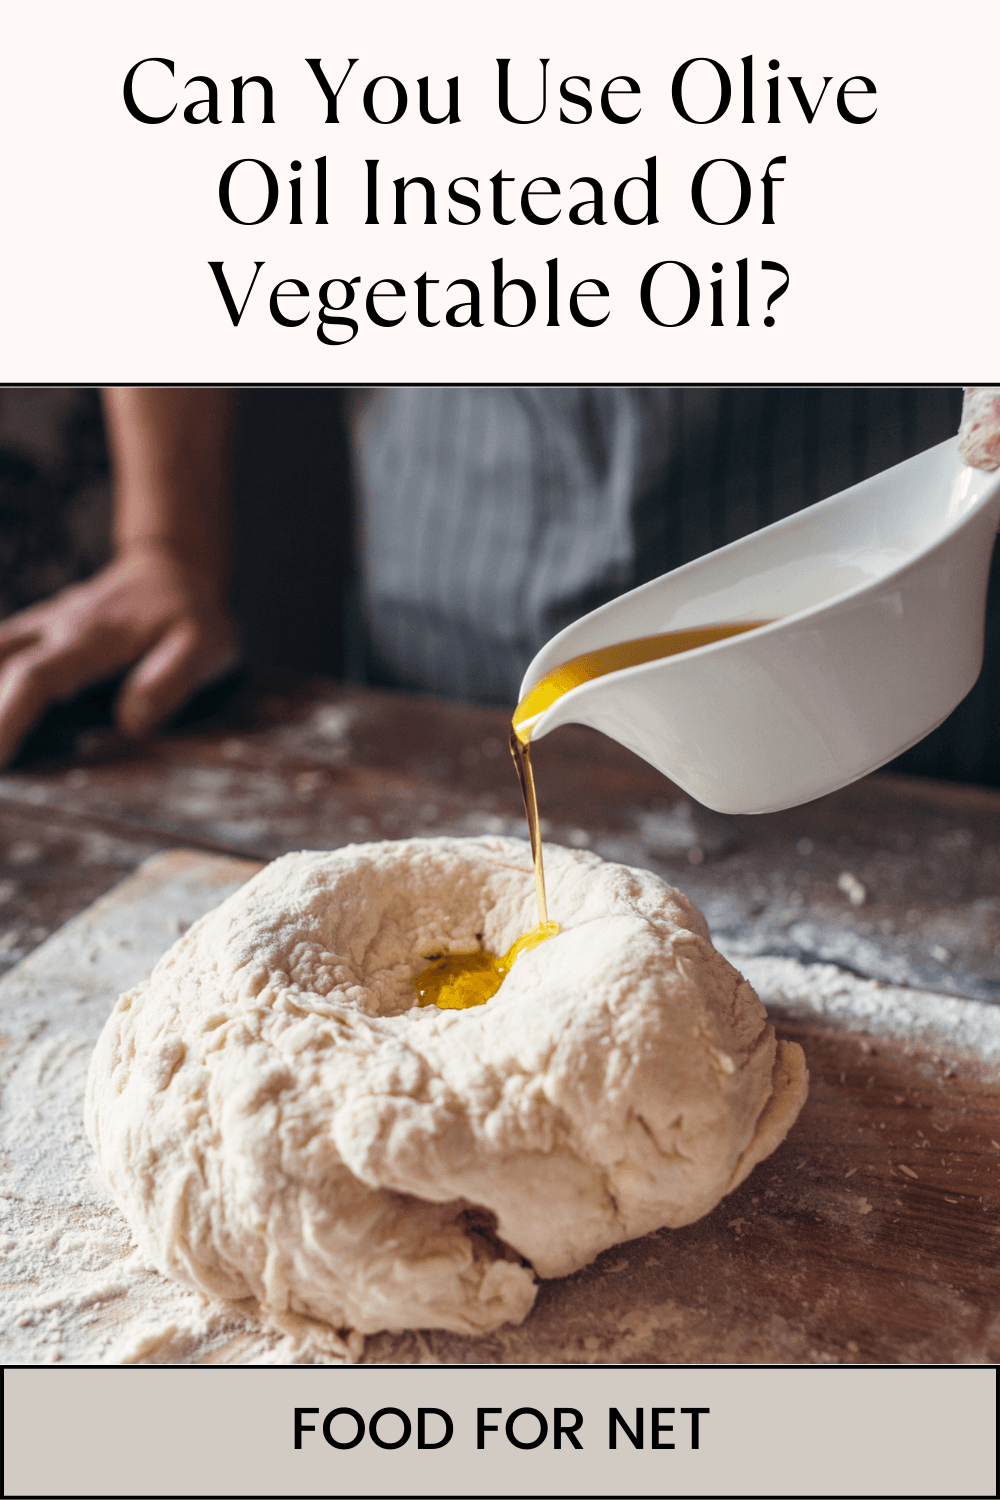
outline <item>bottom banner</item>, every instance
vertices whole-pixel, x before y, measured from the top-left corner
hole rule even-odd
[[[995,1495],[995,1372],[985,1368],[896,1367],[362,1366],[290,1368],[19,1368],[5,1375],[5,1495],[288,1495],[479,1496],[714,1495],[718,1496]]]

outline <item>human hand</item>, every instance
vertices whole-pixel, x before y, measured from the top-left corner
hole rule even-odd
[[[1000,387],[971,387],[964,390],[961,423],[958,436],[958,450],[961,461],[968,466],[991,472],[1000,468]]]
[[[129,736],[145,735],[179,709],[197,690],[226,673],[239,660],[237,634],[213,577],[163,541],[136,542],[95,576],[0,622],[0,765],[6,763],[47,708],[74,695],[88,685],[125,670],[127,674],[114,704],[117,727]]]

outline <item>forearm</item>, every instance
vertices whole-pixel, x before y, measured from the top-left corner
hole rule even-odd
[[[230,525],[230,468],[235,397],[232,391],[215,389],[108,388],[102,394],[115,494],[114,541],[121,556],[155,545],[165,547],[222,590],[228,574]]]

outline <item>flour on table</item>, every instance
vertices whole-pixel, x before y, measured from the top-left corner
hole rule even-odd
[[[148,1262],[201,1295],[256,1301],[291,1338],[311,1321],[338,1331],[351,1348],[360,1334],[419,1327],[479,1334],[525,1319],[541,1278],[566,1275],[614,1244],[702,1217],[783,1139],[805,1099],[806,1075],[801,1048],[777,1042],[755,992],[711,945],[703,918],[682,895],[648,872],[608,863],[585,851],[546,847],[550,912],[563,928],[557,937],[521,957],[488,1004],[460,1012],[416,1007],[411,981],[430,955],[484,948],[500,954],[535,921],[532,863],[522,840],[486,837],[419,839],[284,856],[194,925],[157,964],[150,980],[122,996],[102,1033],[90,1067],[85,1118],[103,1173]]]

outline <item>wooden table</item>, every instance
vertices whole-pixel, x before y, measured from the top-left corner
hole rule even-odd
[[[995,1066],[957,1048],[881,1038],[798,1020],[778,1028],[806,1046],[812,1080],[809,1103],[788,1141],[705,1221],[609,1252],[577,1277],[545,1285],[525,1328],[474,1341],[440,1333],[372,1338],[369,1359],[794,1360],[799,1361],[996,1360],[1000,1353],[1000,1084]],[[507,751],[508,713],[319,681],[276,677],[245,682],[200,717],[137,749],[121,743],[91,704],[54,721],[19,767],[0,775],[0,971],[11,966],[155,851],[184,847],[265,860],[288,850],[418,834],[523,832],[519,794]],[[724,818],[691,804],[653,769],[593,731],[571,727],[538,744],[534,758],[546,836],[657,871],[691,895],[734,961],[775,954],[805,965],[826,964],[885,983],[995,1004],[1000,1001],[1000,793],[877,775],[802,808],[757,818]]]

